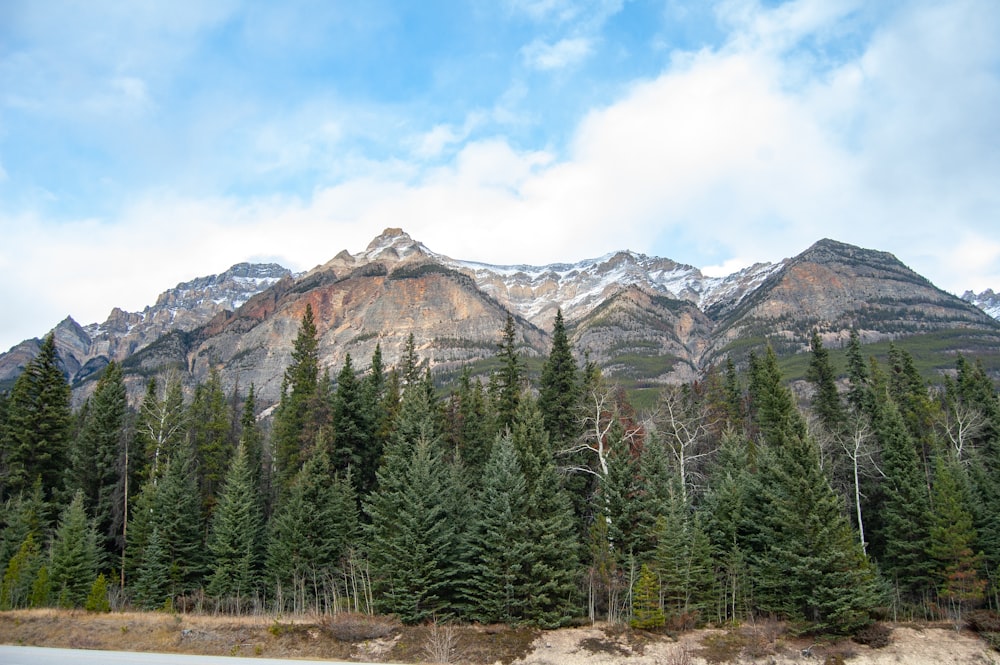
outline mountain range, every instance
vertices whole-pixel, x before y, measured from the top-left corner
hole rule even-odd
[[[349,353],[356,368],[364,368],[378,344],[387,366],[396,363],[411,333],[418,353],[442,382],[454,377],[465,366],[487,372],[508,312],[514,316],[518,344],[529,363],[547,353],[556,312],[561,309],[575,348],[610,376],[634,389],[692,380],[729,358],[741,364],[749,352],[769,344],[784,355],[804,351],[815,328],[828,346],[839,347],[856,328],[864,342],[916,339],[952,360],[958,351],[1000,363],[1000,323],[979,306],[1000,314],[993,291],[957,297],[938,288],[890,254],[825,239],[783,262],[758,264],[725,277],[707,277],[696,267],[625,250],[571,264],[498,266],[454,259],[435,253],[400,229],[387,229],[358,254],[343,250],[326,263],[297,276],[279,265],[239,264],[222,273],[177,285],[140,313],[114,309],[105,323],[82,326],[69,317],[54,329],[58,352],[78,400],[90,393],[94,377],[111,359],[122,363],[131,395],[138,395],[150,376],[175,367],[190,385],[205,378],[214,367],[228,387],[253,385],[263,406],[276,401],[303,313],[311,304],[317,324],[321,364],[336,374]],[[0,356],[0,387],[9,386],[38,349],[41,341],[31,338]]]

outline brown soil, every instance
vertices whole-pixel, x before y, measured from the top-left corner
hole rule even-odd
[[[402,626],[388,619],[345,614],[335,619],[202,616],[187,614],[141,613],[90,614],[83,612],[35,610],[0,612],[0,643],[22,645],[278,658],[314,658],[404,663],[425,662],[467,663],[471,665],[614,665],[708,665],[716,663],[755,663],[771,665],[806,663],[868,665],[928,665],[967,664],[1000,665],[1000,656],[973,633],[956,631],[947,625],[899,625],[892,627],[889,644],[879,650],[847,640],[823,641],[791,637],[780,623],[767,623],[728,629],[701,629],[674,637],[601,625],[546,631],[498,626]]]

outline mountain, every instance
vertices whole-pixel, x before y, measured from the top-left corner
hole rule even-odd
[[[501,266],[457,260],[434,252],[399,229],[387,229],[358,254],[343,250],[326,263],[296,277],[278,266],[237,265],[224,274],[177,285],[140,314],[115,311],[103,325],[82,327],[68,319],[55,329],[60,352],[78,395],[86,395],[94,373],[112,358],[122,361],[132,395],[139,394],[147,378],[173,366],[192,384],[217,369],[228,386],[253,384],[262,405],[275,402],[306,305],[314,309],[322,365],[335,375],[349,354],[356,368],[366,367],[377,344],[387,365],[395,365],[411,334],[420,357],[445,381],[467,366],[488,372],[508,311],[515,317],[517,341],[530,366],[547,353],[554,312],[562,309],[574,347],[614,378],[634,389],[691,380],[728,358],[744,363],[747,353],[770,344],[783,355],[806,350],[812,331],[817,328],[829,345],[837,346],[856,328],[866,343],[907,338],[931,339],[952,365],[955,351],[994,354],[1000,346],[1000,323],[973,305],[939,289],[890,254],[823,239],[797,256],[775,263],[759,264],[722,278],[705,276],[698,268],[625,250],[571,264]],[[28,340],[0,358],[0,370],[22,364],[37,351],[37,340]]]
[[[102,369],[111,359],[121,361],[144,348],[166,333],[173,331],[189,331],[205,324],[222,311],[237,309],[252,296],[291,276],[290,270],[275,264],[259,264],[239,263],[222,273],[184,282],[160,294],[155,304],[139,312],[127,312],[115,307],[104,323],[81,326],[69,316],[52,330],[63,367],[71,383],[79,383]],[[22,342],[0,357],[0,389],[12,383],[28,361],[36,355],[41,343],[39,338]]]
[[[1000,319],[1000,294],[996,294],[992,289],[988,289],[978,294],[970,290],[966,292],[960,297],[965,301],[970,303],[978,307],[995,319]]]

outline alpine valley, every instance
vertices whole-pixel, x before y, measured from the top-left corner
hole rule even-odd
[[[399,229],[387,229],[359,253],[340,252],[328,262],[298,276],[277,265],[239,264],[219,275],[193,280],[164,292],[154,305],[134,314],[114,309],[105,323],[82,326],[68,317],[53,330],[58,353],[78,401],[90,393],[101,369],[112,359],[122,364],[130,394],[139,396],[150,376],[175,368],[191,386],[205,378],[216,367],[227,389],[254,384],[260,406],[276,403],[305,307],[310,304],[316,317],[320,361],[334,376],[349,353],[356,368],[363,368],[379,344],[386,365],[395,365],[412,333],[417,354],[427,361],[438,383],[447,384],[466,366],[485,373],[492,367],[508,312],[514,317],[517,340],[529,368],[548,352],[555,313],[561,309],[575,349],[628,389],[637,390],[693,380],[730,359],[738,365],[769,343],[790,365],[807,347],[813,330],[819,331],[827,348],[840,349],[855,328],[874,355],[891,341],[907,347],[929,377],[954,367],[956,353],[979,359],[995,378],[1000,368],[1000,323],[974,304],[974,293],[960,298],[939,289],[890,254],[823,239],[796,256],[777,263],[758,264],[723,278],[706,277],[698,268],[625,250],[573,264],[498,266],[453,259],[434,252]],[[7,389],[40,347],[40,339],[29,339],[0,356],[0,390]]]

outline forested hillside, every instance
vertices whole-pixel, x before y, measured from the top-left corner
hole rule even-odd
[[[955,618],[976,607],[1000,607],[1000,408],[995,387],[980,366],[958,355],[954,372],[933,389],[921,378],[905,348],[892,346],[884,363],[868,357],[857,335],[851,336],[845,367],[834,367],[817,334],[813,336],[808,399],[800,404],[783,381],[774,351],[751,355],[745,373],[731,363],[688,385],[664,387],[651,413],[637,413],[622,390],[573,352],[559,314],[537,385],[529,384],[511,317],[497,336],[496,369],[486,383],[466,372],[452,393],[441,395],[411,339],[397,367],[384,367],[379,346],[369,359],[347,359],[335,376],[320,371],[316,324],[307,306],[274,410],[258,414],[253,384],[225,391],[216,371],[187,395],[177,374],[156,374],[138,404],[128,404],[120,366],[112,361],[86,404],[74,412],[51,335],[0,404],[0,494],[3,498],[0,609],[40,606],[165,608],[229,612],[393,613],[408,624],[436,619],[558,627],[581,617],[676,629],[777,614],[804,631],[850,634],[881,618]]]

